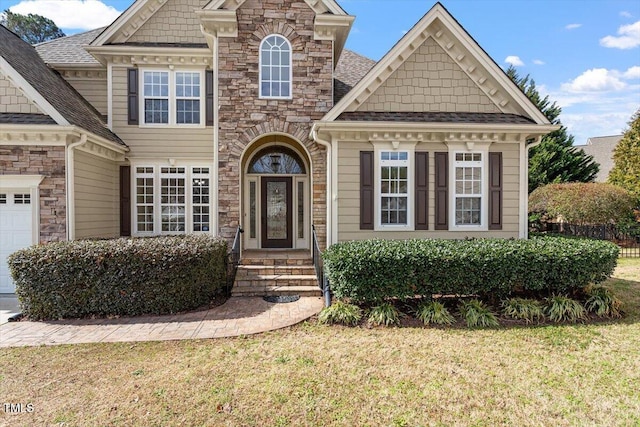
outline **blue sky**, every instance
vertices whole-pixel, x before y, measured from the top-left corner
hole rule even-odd
[[[631,116],[640,106],[640,0],[442,0],[441,2],[497,63],[506,69],[510,63],[516,66],[521,75],[529,75],[534,79],[539,90],[562,107],[561,120],[575,137],[577,144],[585,144],[588,137],[621,134]],[[348,48],[373,59],[380,59],[435,3],[431,0],[338,0],[341,6],[349,13],[357,17],[347,44]],[[20,13],[38,13],[54,20],[68,35],[108,24],[131,4],[134,0],[0,0],[0,10],[8,9]]]

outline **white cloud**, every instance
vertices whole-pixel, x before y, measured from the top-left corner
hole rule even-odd
[[[515,56],[511,55],[513,56],[508,56],[506,57],[504,62],[517,67],[518,66],[524,66],[524,62],[517,56]]]
[[[569,24],[565,26],[565,29],[570,30],[576,29],[581,27],[583,25],[578,23],[572,23],[574,24]]]
[[[625,49],[631,49],[640,46],[640,21],[628,25],[624,25],[619,28],[617,34],[620,36],[607,36],[601,39],[600,40],[600,45],[610,48]]]
[[[53,20],[58,27],[65,29],[75,29],[88,30],[108,25],[114,21],[121,12],[99,0],[24,0],[19,3],[11,7],[10,10],[15,13],[26,14],[32,13],[41,15]]]
[[[632,109],[618,112],[586,113],[561,113],[560,118],[562,124],[566,126],[570,134],[574,135],[576,145],[584,145],[589,137],[622,134],[629,119],[633,113]]]
[[[595,92],[618,91],[624,89],[627,85],[619,79],[617,70],[609,70],[602,68],[594,68],[586,71],[572,81],[565,83],[561,86],[562,90],[571,93]]]
[[[533,62],[535,65],[545,65],[545,62],[541,60],[537,59],[534,59]]]
[[[640,79],[640,66],[631,66],[627,71],[623,73],[622,77],[626,79]]]
[[[627,18],[632,18],[633,16],[630,12],[626,11],[622,11],[618,14],[622,17]]]

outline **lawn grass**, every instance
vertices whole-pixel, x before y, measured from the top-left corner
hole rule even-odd
[[[626,318],[604,323],[478,330],[430,328],[354,328],[318,325],[314,320],[288,329],[253,336],[228,339],[149,343],[123,343],[3,349],[0,358],[0,403],[32,403],[35,412],[9,415],[0,410],[0,425],[20,426],[49,425],[80,426],[100,425],[183,426],[368,426],[469,425],[639,426],[640,418],[640,260],[622,260],[614,278],[607,283],[624,303]]]

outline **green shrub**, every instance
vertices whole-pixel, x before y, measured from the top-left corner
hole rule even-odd
[[[323,308],[318,317],[319,323],[324,324],[340,324],[348,326],[354,326],[358,324],[362,317],[362,310],[357,306],[352,304],[348,304],[341,301],[336,301],[331,306]]]
[[[465,321],[469,328],[488,327],[495,327],[499,326],[498,320],[494,313],[481,301],[476,299],[469,300],[463,300],[459,306],[459,311],[461,316]]]
[[[435,294],[508,296],[515,288],[547,294],[567,292],[585,287],[590,283],[599,283],[611,275],[617,262],[618,247],[610,242],[582,239],[568,239],[560,237],[538,237],[528,240],[482,239],[466,240],[437,240],[433,239],[393,240],[370,240],[343,242],[331,246],[323,254],[324,264],[334,295],[338,298],[348,298],[354,302],[376,303],[391,298],[407,299],[417,296],[430,297]]]
[[[580,302],[563,295],[555,295],[546,299],[546,304],[545,311],[548,317],[551,321],[558,322],[566,321],[573,322],[586,318],[586,311]]]
[[[540,302],[532,299],[516,298],[511,298],[502,302],[504,315],[513,319],[524,320],[528,323],[535,321],[541,321],[544,317],[544,311]]]
[[[587,288],[588,299],[585,303],[586,310],[594,313],[600,317],[621,317],[621,303],[609,289],[599,286]]]
[[[435,301],[429,301],[419,306],[416,314],[418,319],[422,321],[426,325],[433,324],[446,325],[450,325],[454,323],[455,319],[441,302]]]
[[[226,283],[227,242],[207,235],[188,235],[154,238],[98,240],[84,240],[51,243],[32,247],[16,252],[9,257],[9,264],[23,312],[29,318],[38,320],[94,316],[107,316],[173,313],[196,308],[210,302],[213,296],[223,291]]]
[[[560,217],[565,221],[572,224],[607,224],[623,222],[632,216],[633,209],[637,200],[629,191],[615,185],[603,183],[563,183],[559,184],[549,184],[538,188],[529,195],[529,213],[543,213],[554,219]]]
[[[401,313],[398,310],[394,305],[388,302],[385,302],[371,309],[368,316],[368,321],[371,325],[380,326],[384,325],[385,326],[398,325],[400,322]]]

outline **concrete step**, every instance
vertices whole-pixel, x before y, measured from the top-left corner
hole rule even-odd
[[[317,286],[263,286],[255,285],[257,286],[240,287],[234,286],[232,292],[232,296],[274,296],[289,295],[310,296],[318,297],[322,295],[320,288]]]
[[[317,277],[314,275],[254,275],[246,278],[236,277],[234,287],[269,286],[283,287],[292,286],[317,286]]]
[[[311,265],[300,266],[290,265],[275,266],[253,265],[239,265],[236,275],[236,278],[242,278],[253,277],[257,275],[273,275],[277,276],[290,275],[315,275],[315,268]]]
[[[309,257],[297,258],[249,258],[243,257],[241,260],[240,265],[251,266],[313,266],[313,260]]]

